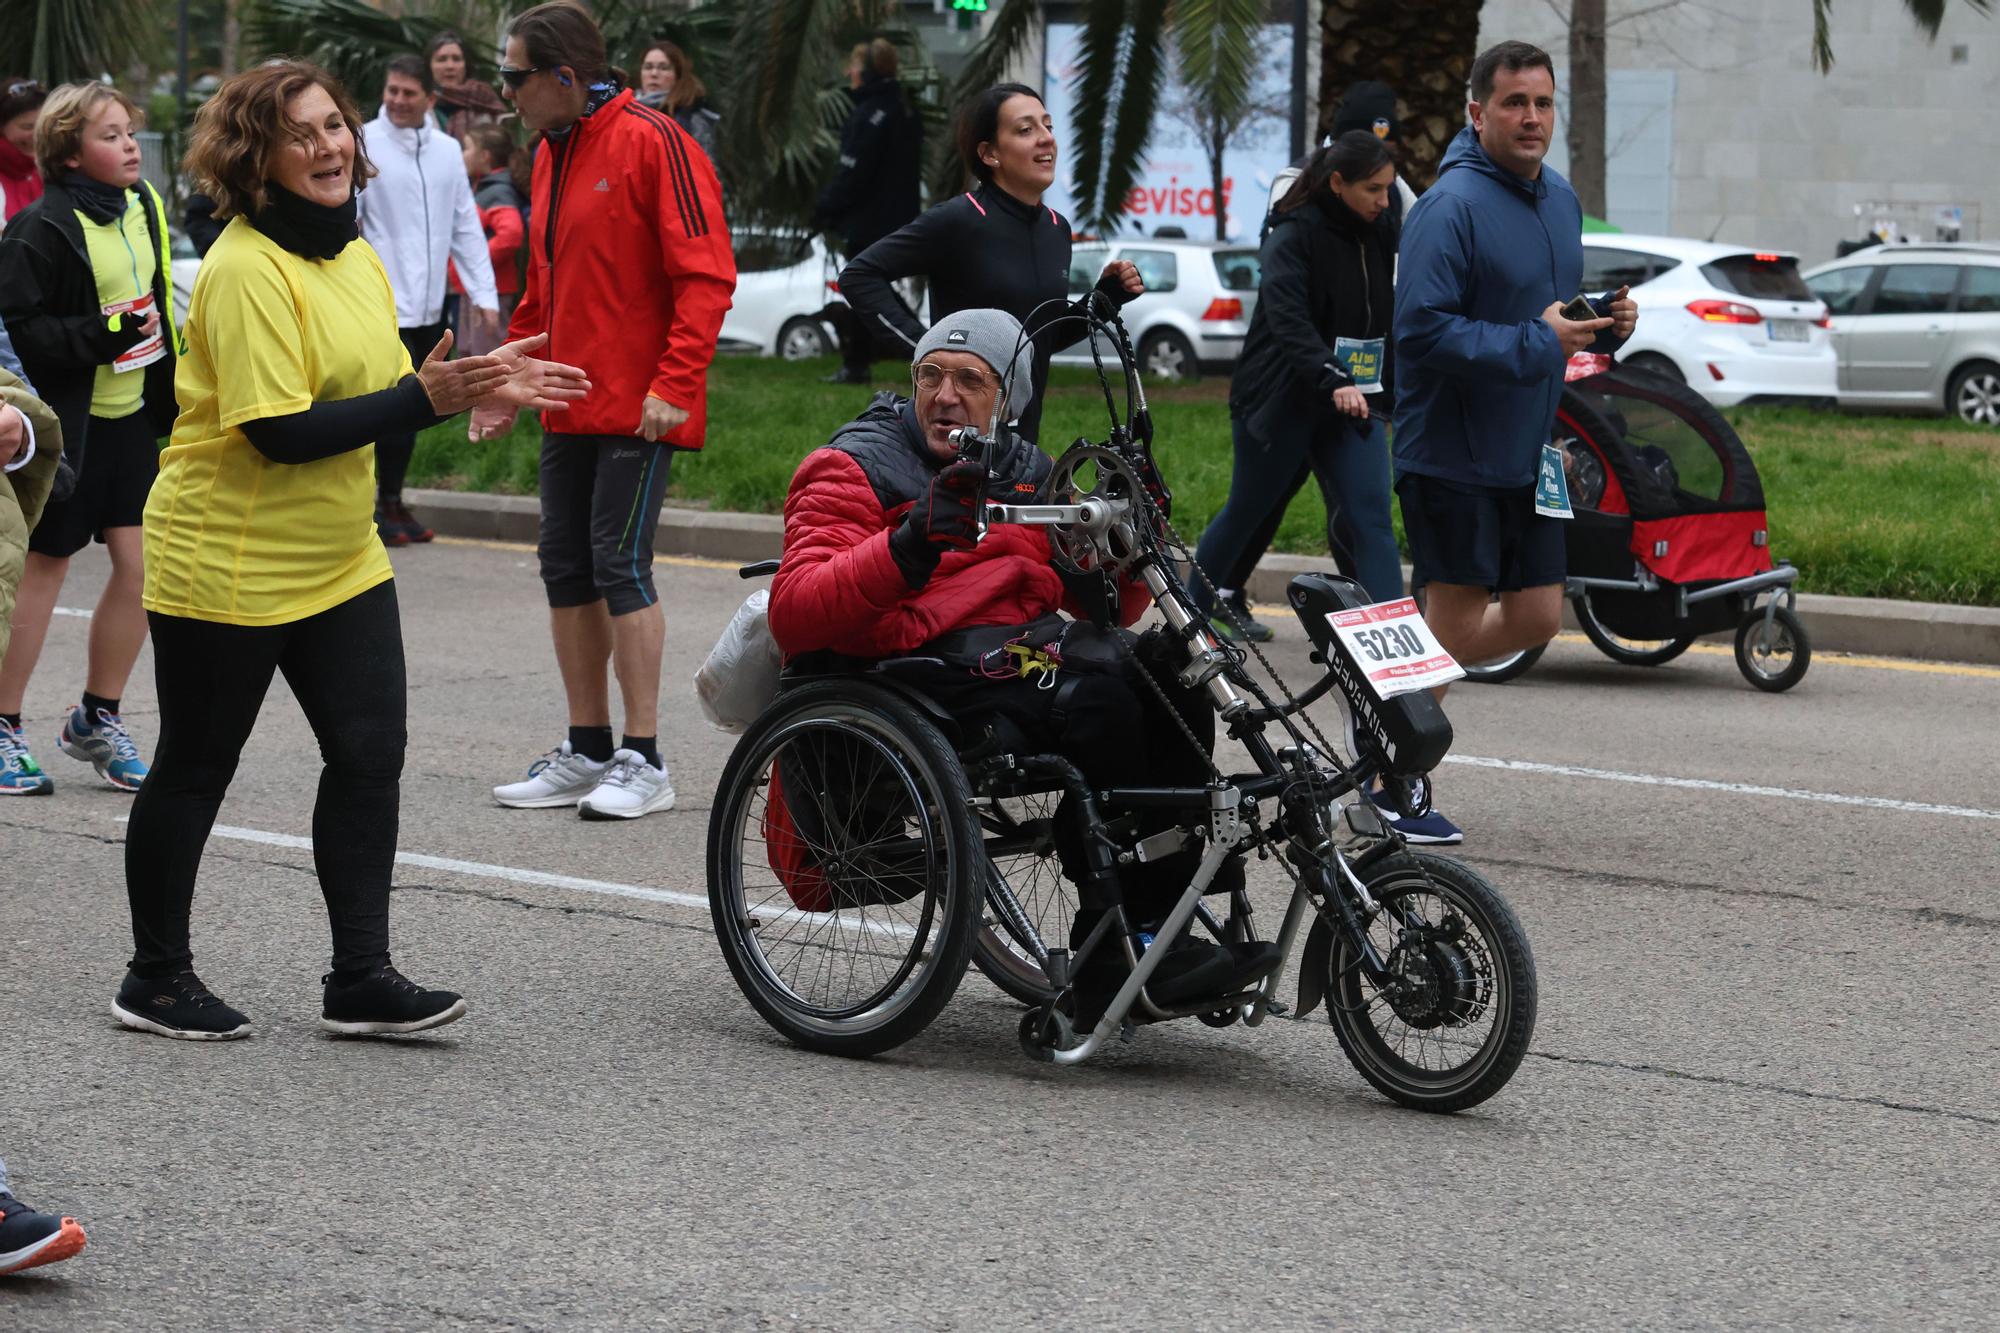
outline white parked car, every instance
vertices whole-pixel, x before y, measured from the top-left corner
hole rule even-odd
[[[1121,313],[1143,372],[1150,378],[1184,380],[1196,378],[1202,369],[1229,370],[1238,358],[1256,304],[1261,268],[1256,246],[1153,237],[1075,243],[1068,282],[1073,297],[1093,288],[1108,261],[1133,261],[1146,285],[1146,293],[1123,307]],[[1092,364],[1089,346],[1082,342],[1054,358],[1057,364]],[[1108,364],[1115,364],[1115,355],[1107,345],[1101,349]]]
[[[827,250],[821,236],[740,231],[732,239],[739,274],[731,308],[725,316],[718,347],[797,360],[832,355],[839,345],[833,333],[816,315],[837,297],[838,262]]]
[[[1594,296],[1628,284],[1640,311],[1636,331],[1619,356],[1620,362],[1684,381],[1717,405],[1777,400],[1835,401],[1837,372],[1826,307],[1801,278],[1796,255],[1721,243],[1618,233],[1585,234],[1583,293]]]

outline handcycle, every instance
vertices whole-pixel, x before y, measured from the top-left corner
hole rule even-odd
[[[1127,400],[1121,417],[1101,358],[1097,364],[1111,425],[1103,442],[1078,441],[1061,455],[1031,503],[982,504],[983,521],[1046,527],[1057,566],[1115,600],[1118,586],[1142,586],[1166,628],[1179,684],[1202,695],[1253,767],[1227,774],[1184,725],[1209,777],[1200,785],[1095,789],[1063,755],[1016,753],[871,663],[820,660],[789,665],[776,698],[744,733],[719,780],[707,838],[711,912],[724,956],[743,994],[774,1029],[808,1050],[871,1056],[908,1041],[939,1015],[973,962],[1025,1006],[1016,1037],[1032,1059],[1078,1064],[1142,1024],[1192,1017],[1219,1028],[1292,1012],[1279,989],[1302,934],[1296,1016],[1324,1005],[1343,1051],[1361,1075],[1386,1096],[1411,1107],[1449,1113],[1484,1101],[1508,1082],[1526,1053],[1535,1021],[1538,985],[1528,938],[1511,908],[1483,875],[1459,860],[1409,850],[1367,794],[1375,782],[1405,814],[1423,809],[1426,775],[1450,748],[1451,726],[1428,691],[1385,693],[1369,682],[1441,653],[1345,579],[1309,573],[1292,579],[1287,599],[1311,640],[1322,678],[1295,696],[1255,645],[1221,640],[1191,598],[1180,568],[1193,558],[1166,514],[1171,498],[1151,458],[1152,426],[1129,340],[1115,313],[1087,315],[1118,354]],[[1293,884],[1267,969],[1228,994],[1165,999],[1149,984],[1172,943],[1196,925],[1222,942],[1259,940],[1248,891],[1237,877],[1220,915],[1206,901],[1230,857],[1272,860]],[[1185,852],[1200,860],[1163,921],[1134,922],[1119,892],[1120,871]],[[1095,1021],[1079,1027],[1076,978],[1099,949],[1123,960],[1125,979]],[[1055,822],[1078,820],[1086,864],[1071,885],[1057,867]],[[1307,711],[1331,693],[1346,705],[1344,759]],[[1050,943],[1079,901],[1102,912],[1074,949]],[[998,430],[960,432],[961,454],[981,458]],[[1135,688],[1161,689],[1148,672],[1134,669]]]

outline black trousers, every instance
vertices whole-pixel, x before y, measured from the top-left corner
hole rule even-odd
[[[410,432],[383,435],[374,446],[379,498],[399,499],[414,450],[416,435]],[[398,330],[414,368],[419,368],[444,333],[447,323],[441,323]]]
[[[315,734],[323,762],[313,820],[314,861],[331,924],[334,970],[354,974],[388,963],[388,906],[398,827],[399,784],[406,744],[406,673],[396,591],[392,580],[312,617],[282,625],[246,628],[149,612],[160,710],[159,739],[151,769],[135,800],[127,835],[126,874],[135,945],[131,968],[145,976],[162,976],[192,966],[188,921],[201,854],[274,674],[282,671]]]
[[[1097,674],[1057,673],[1058,688],[1046,689],[1025,679],[987,680],[965,669],[940,665],[897,664],[890,673],[948,709],[965,724],[968,739],[988,725],[999,726],[1015,753],[1056,753],[1075,763],[1093,788],[1124,786],[1199,786],[1209,779],[1205,754],[1213,752],[1216,718],[1202,691],[1182,688],[1166,658],[1167,640],[1156,630],[1137,639],[1128,671]],[[1155,862],[1119,869],[1125,905],[1135,921],[1154,921],[1164,916],[1191,879],[1200,857],[1186,851]],[[1056,816],[1056,847],[1067,875],[1080,881],[1085,863],[1080,815],[1066,798]],[[1171,813],[1148,811],[1138,817],[1138,832],[1149,833],[1173,824]],[[1073,944],[1085,933],[1098,914],[1087,910],[1078,918]],[[1137,674],[1147,671],[1166,693],[1167,705]],[[1190,744],[1168,709],[1192,730],[1201,750]]]

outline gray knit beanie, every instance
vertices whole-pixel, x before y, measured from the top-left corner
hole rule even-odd
[[[953,313],[936,322],[918,343],[912,361],[913,367],[935,351],[968,352],[983,359],[1003,380],[1006,420],[1017,420],[1026,412],[1034,397],[1032,341],[1022,338],[1022,324],[1009,313],[997,309],[969,309]]]

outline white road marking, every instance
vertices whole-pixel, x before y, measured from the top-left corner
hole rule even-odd
[[[395,858],[398,864],[476,877],[669,904],[709,912],[709,896],[650,887],[400,851]],[[914,937],[915,931],[908,927],[788,909],[770,916],[789,925],[804,924],[816,927],[831,923],[847,930],[861,929],[870,933],[905,939]],[[310,852],[311,838],[219,824],[212,829],[213,837]]]
[[[1977,819],[2000,820],[2000,811],[1789,788],[1647,774],[1466,755],[1448,755],[1444,762],[1450,764],[1644,785],[1789,799],[1818,803]]]
[[[53,615],[89,619],[93,614],[92,610],[58,606],[53,609]]]

